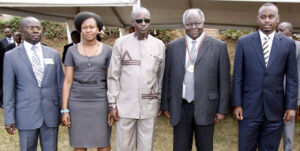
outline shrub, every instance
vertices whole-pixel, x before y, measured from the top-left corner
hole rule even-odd
[[[175,35],[172,31],[174,30],[168,29],[160,29],[158,30],[150,30],[150,34],[155,37],[161,40],[166,44],[172,40],[173,40],[173,39]]]
[[[44,35],[45,36],[50,39],[56,38],[60,39],[68,37],[66,35],[66,29],[64,24],[59,23],[55,22],[45,21],[41,20],[41,24],[43,29]],[[23,17],[19,17],[13,16],[15,17],[10,18],[10,20],[6,21],[0,21],[0,29],[2,34],[3,32],[3,30],[7,27],[11,28],[12,32],[19,31],[20,27],[21,19],[22,21]]]
[[[226,38],[230,38],[235,40],[242,36],[253,32],[252,30],[233,30],[229,29],[225,31],[225,34]]]

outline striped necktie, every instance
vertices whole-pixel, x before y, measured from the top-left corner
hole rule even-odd
[[[39,49],[35,46],[32,46],[31,50],[33,51],[32,58],[31,58],[33,70],[37,81],[38,82],[38,86],[41,87],[41,84],[43,76],[43,70],[40,59],[37,52],[38,50]]]
[[[271,37],[267,36],[265,38],[264,36],[263,50],[264,58],[266,66],[267,66],[269,58],[269,53],[270,55],[269,51],[270,53],[270,38]]]

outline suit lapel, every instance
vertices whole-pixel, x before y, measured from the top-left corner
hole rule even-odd
[[[272,45],[270,54],[268,63],[267,68],[269,68],[271,66],[275,59],[279,51],[278,48],[279,48],[278,45],[279,44],[281,39],[280,39],[276,33],[275,33]]]
[[[183,70],[183,74],[185,72],[186,56],[186,48],[185,37],[184,37],[180,40],[180,44],[178,46],[178,53],[177,51],[179,59],[178,59],[180,62],[180,67],[182,72]],[[175,53],[174,55],[176,55]]]
[[[34,78],[36,80],[33,80],[37,83],[35,76],[33,71],[31,62],[26,52],[24,45],[23,44],[18,47],[19,51],[18,52],[24,62],[28,68],[30,72]]]
[[[51,58],[49,55],[47,48],[43,45],[41,43],[43,55],[44,60],[43,58],[44,61],[45,59],[46,58]],[[48,69],[48,65],[44,63],[45,61],[40,63],[44,64],[44,68],[42,82],[42,86],[45,80],[46,82],[45,78],[47,74]]]
[[[200,61],[200,60],[203,56],[205,52],[210,51],[208,50],[210,45],[210,40],[208,36],[205,36],[205,38],[202,43],[202,44],[199,49],[198,52],[196,59],[195,64]]]
[[[259,37],[259,32],[257,31],[252,38],[252,44],[254,47],[255,52],[259,60],[259,61],[264,68],[266,69],[266,66],[264,58],[263,53],[261,42],[260,35]]]

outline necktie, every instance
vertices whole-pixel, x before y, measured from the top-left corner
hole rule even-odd
[[[37,53],[38,49],[36,46],[32,46],[31,50],[33,51],[32,59],[31,62],[32,60],[32,65],[35,76],[38,83],[38,86],[41,87],[41,84],[43,76],[43,69],[41,63],[40,58],[39,58]]]
[[[271,37],[268,36],[264,37],[263,50],[264,58],[266,66],[267,66],[269,58],[270,46],[269,47],[270,43],[270,38]]]
[[[195,58],[196,52],[196,45],[197,41],[195,40],[193,40],[192,43],[192,47],[190,51],[190,56],[192,60],[192,63],[190,59],[189,58],[188,65],[188,66],[192,64],[193,64],[194,61],[196,57]]]
[[[186,70],[184,79],[184,83],[186,87],[185,94],[185,98],[190,104],[194,99],[194,72],[190,72],[189,70]],[[195,41],[192,41],[192,48],[190,52],[190,57],[192,58],[190,58],[186,67],[187,68],[189,68],[189,66],[194,64],[195,60],[196,56],[195,58],[196,52],[196,45],[197,41],[193,40]],[[191,61],[190,59],[192,59],[192,63]]]

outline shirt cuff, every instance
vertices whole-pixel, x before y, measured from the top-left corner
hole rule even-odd
[[[117,109],[116,108],[116,103],[109,103],[109,111]]]

